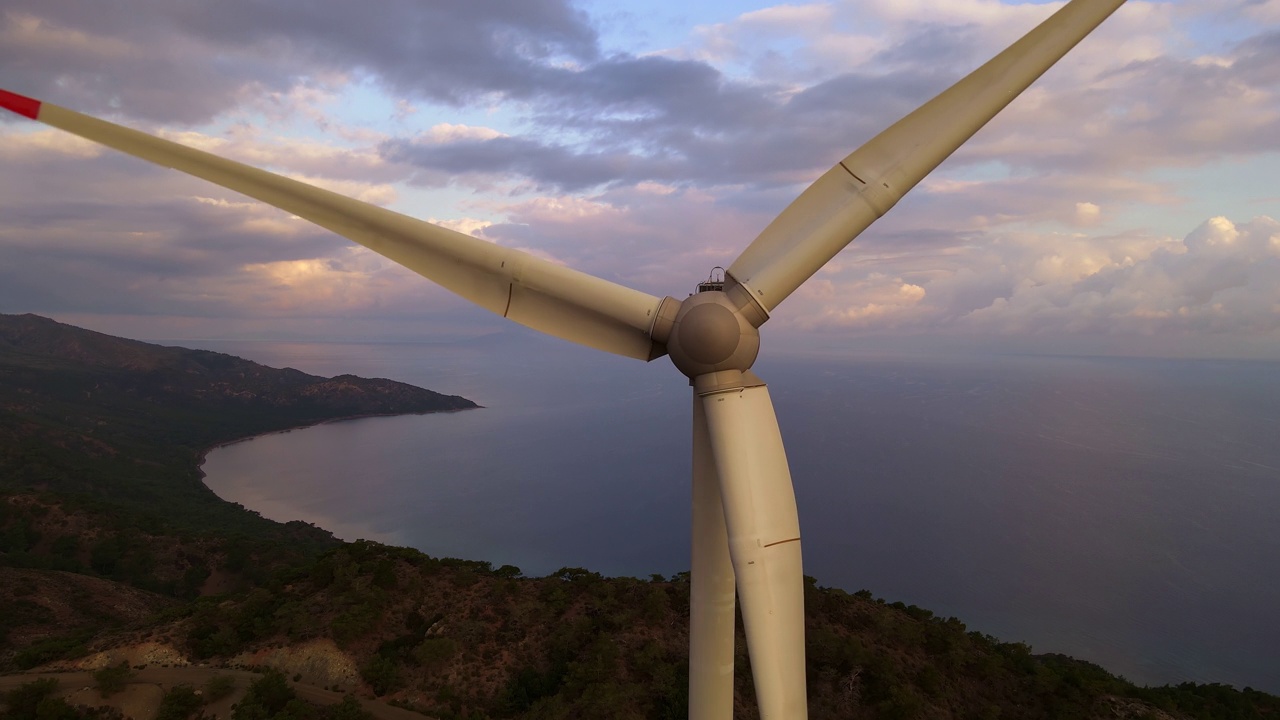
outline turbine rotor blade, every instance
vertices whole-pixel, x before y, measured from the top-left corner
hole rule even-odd
[[[0,90],[0,107],[148,161],[184,172],[272,205],[354,241],[410,269],[479,306],[541,332],[612,353],[647,360],[662,356],[666,349],[648,336],[661,300],[653,296],[508,248],[243,164],[60,107]]]
[[[767,387],[750,373],[743,373],[747,386],[699,392],[697,399],[704,409],[710,445],[720,483],[720,492],[761,720],[795,720],[807,717],[804,624],[804,587],[798,519],[792,484],[779,429]]]
[[[1113,12],[1126,0],[1074,0],[991,60],[863,145],[815,181],[753,241],[726,271],[766,313],[772,310],[901,198]]]
[[[693,406],[692,559],[691,571],[689,681],[689,720],[732,720],[733,711],[735,645],[735,576],[731,560],[720,489],[706,417],[701,400],[695,396]]]

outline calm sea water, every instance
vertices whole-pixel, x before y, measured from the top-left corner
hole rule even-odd
[[[823,585],[861,590],[959,617],[974,629],[1090,660],[1140,683],[1222,682],[1280,692],[1280,363],[1010,357],[961,359],[765,358],[755,368],[770,383],[793,472],[805,540],[805,570]],[[366,538],[419,548],[431,554],[514,564],[534,576],[572,565],[618,575],[670,574],[688,568],[689,388],[667,361],[643,365],[520,334],[455,346],[220,342],[188,343],[306,372],[388,377],[471,398],[486,409],[453,414],[364,419],[257,438],[211,452],[205,467],[211,489],[277,520],[310,520],[347,539]]]

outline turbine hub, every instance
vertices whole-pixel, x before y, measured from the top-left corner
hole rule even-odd
[[[683,301],[675,318],[667,344],[667,350],[677,368],[690,379],[706,374],[728,370],[746,371],[752,366],[759,350],[759,332],[737,309],[724,292],[716,290],[699,292]]]

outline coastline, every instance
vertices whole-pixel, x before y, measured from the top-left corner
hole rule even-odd
[[[478,404],[475,407],[415,412],[366,413],[330,418],[312,423],[301,424],[250,435],[215,444],[200,451],[200,459],[199,466],[203,465],[206,456],[212,451],[220,448],[254,440],[256,438],[285,433],[332,423],[379,417],[397,417],[415,415],[442,414],[463,412],[487,408]]]
[[[486,409],[484,405],[475,405],[475,407],[415,412],[381,413],[366,413],[330,418],[312,423],[306,423],[254,434],[211,445],[199,451],[196,468],[200,482],[212,493],[224,502],[230,502],[216,493],[205,481],[207,475],[203,469],[209,454],[215,450],[251,441],[257,438],[286,433],[316,427],[327,424],[379,417],[399,417],[413,415],[441,414],[465,412],[480,409]]]

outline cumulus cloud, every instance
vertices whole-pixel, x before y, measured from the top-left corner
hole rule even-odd
[[[1104,268],[1068,286],[1071,294],[1043,307],[1039,327],[1051,332],[1055,326],[1101,332],[1132,332],[1150,334],[1175,331],[1221,334],[1254,332],[1269,333],[1280,329],[1280,257],[1274,239],[1280,236],[1280,223],[1265,216],[1238,225],[1221,216],[1207,221],[1178,244],[1160,248],[1143,260]],[[1015,294],[1001,310],[1015,314],[1040,301],[1030,292],[1025,300]],[[1067,310],[1074,305],[1082,312],[1072,313]],[[990,314],[998,319],[999,311]]]
[[[1060,338],[1064,335],[1102,335],[1134,340],[1157,335],[1220,337],[1229,342],[1247,335],[1280,333],[1280,221],[1264,216],[1238,223],[1221,216],[1210,219],[1183,238],[1010,235],[987,238],[988,245],[962,254],[958,262],[899,267],[899,275],[885,274],[884,268],[836,267],[831,271],[838,279],[821,276],[802,292],[813,309],[800,320],[813,327],[858,327],[882,330],[909,326],[919,331]]]
[[[840,285],[821,278],[811,281],[806,290],[807,298],[822,303],[822,312],[818,317],[802,318],[801,327],[818,327],[829,326],[863,328],[889,328],[915,321],[917,309],[928,295],[924,287],[879,273],[872,273],[863,280]]]
[[[78,158],[91,158],[99,156],[107,150],[100,145],[55,129],[40,129],[32,131],[0,135],[0,158],[11,163],[25,163],[49,153],[53,153]]]
[[[347,243],[286,214],[199,181],[109,151],[87,155],[25,142],[22,135],[6,136],[0,148],[19,142],[22,151],[7,156],[0,200],[0,307],[39,309],[94,308],[102,312],[155,312],[158,308],[197,315],[241,311],[246,296],[239,269],[246,264],[296,260],[324,256]]]
[[[251,283],[260,289],[262,306],[269,312],[291,314],[301,311],[305,313],[330,312],[337,310],[368,310],[378,306],[395,283],[395,278],[388,278],[382,272],[388,264],[372,253],[356,248],[348,248],[335,256],[248,264],[241,268]]]
[[[1082,225],[1093,225],[1098,223],[1102,215],[1102,211],[1099,205],[1091,202],[1077,202],[1075,205],[1075,219],[1077,224]]]

